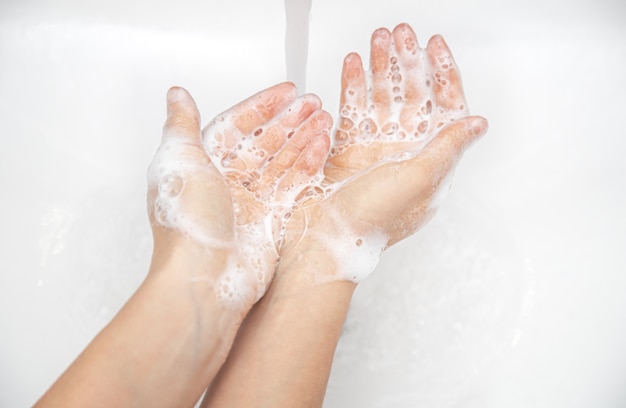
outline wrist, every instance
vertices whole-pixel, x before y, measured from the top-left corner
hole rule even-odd
[[[303,284],[316,285],[329,281],[336,280],[337,270],[337,263],[335,258],[330,254],[325,245],[310,237],[303,237],[298,244],[281,252],[277,268],[276,277],[288,277],[293,275],[292,279],[296,279]]]

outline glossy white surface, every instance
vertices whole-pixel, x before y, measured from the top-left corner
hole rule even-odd
[[[447,200],[432,224],[385,254],[379,268],[358,290],[338,349],[325,407],[618,407],[626,405],[626,181],[626,132],[621,122],[625,111],[626,5],[617,1],[437,2],[313,0],[310,22],[307,91],[318,93],[331,113],[337,112],[342,57],[352,50],[367,58],[371,31],[405,21],[413,26],[423,46],[431,34],[443,34],[460,65],[470,109],[490,120],[490,132],[463,158]],[[167,87],[175,84],[187,87],[198,103],[205,123],[229,106],[263,88],[285,79],[285,9],[281,1],[190,2],[140,1],[87,2],[75,1],[10,1],[0,4],[0,118],[4,143],[0,152],[0,226],[0,255],[4,263],[0,277],[0,406],[25,406],[33,403],[125,301],[142,279],[148,267],[151,242],[144,206],[146,168],[159,142]]]

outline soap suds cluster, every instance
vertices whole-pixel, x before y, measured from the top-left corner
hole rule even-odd
[[[449,100],[458,96],[452,94],[450,83],[446,78],[452,69],[458,76],[458,71],[454,61],[450,55],[438,56],[431,62],[426,49],[421,48],[411,39],[407,38],[404,45],[406,53],[412,55],[411,60],[398,55],[395,44],[391,40],[388,68],[382,85],[379,77],[375,82],[371,69],[364,74],[367,88],[367,101],[364,107],[359,107],[363,103],[358,99],[362,97],[356,89],[348,87],[344,92],[345,103],[340,107],[340,115],[331,156],[341,155],[353,144],[365,145],[375,142],[395,143],[400,142],[411,143],[411,150],[417,153],[433,139],[442,127],[458,119],[468,115],[466,104],[462,103],[451,108],[442,106]],[[376,102],[374,87],[386,96],[383,100]],[[416,66],[422,67],[418,70],[421,76],[415,76]],[[416,99],[415,92],[419,95]]]

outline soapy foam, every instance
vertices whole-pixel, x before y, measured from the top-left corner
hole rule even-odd
[[[273,262],[277,256],[271,237],[267,232],[268,216],[256,221],[234,226],[234,239],[228,240],[214,236],[197,221],[186,214],[181,202],[181,195],[189,178],[193,174],[195,178],[200,174],[208,179],[220,177],[215,170],[210,168],[208,163],[203,166],[187,159],[189,146],[175,139],[166,139],[159,148],[148,170],[148,186],[156,192],[151,210],[157,223],[165,227],[176,230],[208,248],[229,249],[225,271],[214,281],[205,279],[210,285],[214,285],[217,296],[221,303],[235,310],[260,298],[265,291],[270,277],[269,271],[273,268]]]
[[[316,283],[322,283],[334,280],[347,280],[358,284],[373,272],[378,264],[382,253],[387,248],[388,238],[383,232],[374,230],[363,233],[357,233],[339,214],[332,210],[326,212],[327,218],[336,228],[336,234],[332,235],[312,233],[319,237],[320,242],[324,243],[325,247],[335,260],[337,275],[324,279],[316,276]]]
[[[276,257],[274,246],[267,236],[266,218],[258,222],[236,227],[235,232],[238,253],[238,257],[230,257],[226,269],[218,278],[215,285],[217,296],[221,303],[233,309],[237,309],[250,301],[255,302],[264,294],[271,277],[270,272]]]
[[[239,130],[234,123],[238,114],[238,107],[218,115],[203,131],[203,145],[208,156],[223,175],[233,194],[235,222],[235,238],[240,256],[218,280],[216,287],[218,298],[234,307],[244,299],[252,297],[256,301],[263,295],[272,276],[279,250],[284,238],[285,226],[302,199],[316,193],[323,178],[321,167],[313,177],[290,172],[291,167],[282,168],[282,154],[289,156],[288,145],[298,143],[306,145],[306,141],[292,139],[297,129],[284,126],[285,116],[299,113],[313,96],[305,95],[298,98],[280,114],[270,121],[246,133]],[[271,147],[274,136],[287,139],[277,151],[265,149],[262,144],[266,143]],[[299,153],[306,155],[306,148]]]
[[[232,247],[233,243],[225,241],[222,237],[215,237],[198,225],[194,220],[189,218],[181,207],[180,196],[185,186],[186,178],[193,173],[205,173],[207,178],[215,178],[216,174],[211,172],[207,166],[200,166],[191,160],[185,160],[187,146],[175,139],[167,139],[162,143],[149,167],[147,177],[148,187],[156,190],[156,196],[149,210],[153,212],[155,220],[162,226],[176,230],[202,244],[209,247],[218,248]]]
[[[419,48],[411,38],[405,38],[404,48],[413,56],[411,62],[398,54],[393,36],[389,48],[389,65],[386,75],[387,93],[391,96],[388,105],[385,101],[383,106],[379,106],[374,99],[374,86],[381,87],[380,83],[374,83],[374,75],[371,68],[365,74],[367,93],[366,108],[359,108],[358,92],[349,84],[344,93],[344,103],[340,109],[340,115],[331,153],[331,158],[342,154],[353,144],[366,145],[376,142],[394,143],[399,142],[412,142],[412,151],[419,152],[434,138],[442,127],[469,114],[466,103],[462,100],[455,108],[445,109],[436,102],[446,102],[459,97],[451,92],[451,82],[447,79],[452,69],[458,77],[458,70],[451,54],[437,55],[434,65],[430,60],[426,49]],[[413,87],[417,87],[421,96],[418,106],[414,106],[406,98],[408,91],[415,92]],[[415,66],[421,67],[422,77],[413,77]],[[388,117],[378,118],[384,112],[380,110],[390,109]]]

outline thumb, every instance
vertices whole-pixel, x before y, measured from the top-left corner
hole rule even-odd
[[[167,119],[164,126],[163,133],[163,141],[170,139],[177,139],[182,142],[193,144],[201,144],[200,117],[196,104],[190,94],[184,89],[180,87],[171,87],[166,96],[167,108]]]
[[[425,167],[443,176],[453,169],[464,153],[470,146],[475,141],[487,132],[488,125],[487,120],[479,116],[470,116],[455,121],[441,130],[437,136],[412,160],[422,169]]]

